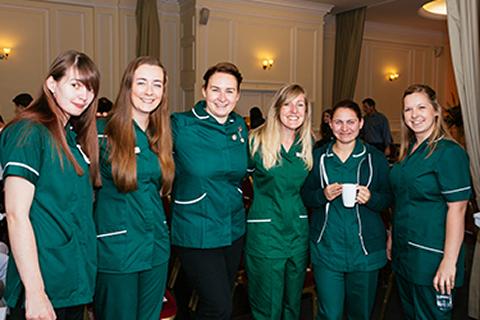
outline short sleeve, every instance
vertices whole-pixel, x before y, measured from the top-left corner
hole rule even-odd
[[[445,148],[437,162],[437,176],[440,187],[441,194],[442,194],[447,202],[453,202],[465,200],[469,200],[471,196],[472,191],[468,156],[464,150],[459,146],[453,143],[451,143]]]
[[[42,162],[42,156],[44,148],[44,139],[48,134],[47,129],[38,124],[34,124],[24,121],[20,121],[8,127],[1,133],[0,144],[1,164],[3,168],[3,179],[9,176],[18,176],[24,178],[35,185],[40,175]]]

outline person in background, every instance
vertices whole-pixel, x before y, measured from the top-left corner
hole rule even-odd
[[[161,196],[170,192],[174,174],[170,118],[167,102],[167,75],[165,69],[157,58],[144,56],[134,59],[127,67],[122,78],[120,90],[108,118],[98,120],[100,148],[100,161],[103,186],[96,193],[95,216],[98,244],[98,275],[95,299],[95,312],[98,318],[103,320],[142,319],[159,319],[165,290],[170,250],[169,233]]]
[[[365,114],[364,121],[363,134],[363,138],[366,143],[370,144],[388,156],[390,153],[390,146],[393,142],[388,120],[385,115],[377,111],[375,101],[371,98],[367,98],[362,101],[362,108]]]
[[[264,123],[265,123],[265,120],[263,116],[262,112],[260,108],[256,106],[253,106],[249,111],[250,125],[250,129],[254,129],[260,126]]]
[[[308,259],[308,218],[307,211],[301,199],[300,190],[312,166],[311,106],[308,101],[304,88],[297,84],[290,84],[284,86],[276,93],[270,106],[266,123],[251,132],[249,140],[251,153],[249,167],[249,171],[253,171],[254,200],[248,216],[246,242],[246,269],[248,277],[248,295],[254,319],[300,319],[301,298]]]
[[[345,310],[348,319],[370,319],[374,304],[379,270],[386,264],[386,230],[381,217],[381,212],[387,208],[392,200],[388,178],[388,163],[382,152],[358,139],[363,123],[360,107],[352,100],[342,100],[334,106],[330,123],[335,140],[314,151],[314,162],[313,167],[302,189],[302,195],[305,205],[313,210],[310,231],[310,249],[318,299],[318,311],[319,319],[342,319]],[[341,198],[347,183],[355,189],[351,205],[344,203]]]
[[[106,118],[111,110],[113,105],[112,101],[105,97],[101,97],[98,101],[98,105],[97,114],[96,113],[97,118]]]
[[[465,211],[472,192],[468,157],[465,151],[450,136],[443,121],[442,110],[437,100],[435,91],[427,85],[415,84],[408,87],[403,94],[402,125],[401,130],[401,146],[399,160],[393,167],[390,173],[390,179],[395,197],[395,206],[393,218],[393,233],[392,266],[395,273],[403,310],[407,319],[451,319],[452,298],[455,288],[462,285],[464,277],[464,251],[462,245],[463,240]]]
[[[232,289],[242,253],[245,229],[245,211],[240,187],[247,170],[248,153],[247,148],[247,127],[242,117],[233,111],[240,97],[240,86],[242,77],[237,67],[231,63],[225,62],[210,67],[203,76],[204,82],[202,92],[205,100],[200,101],[188,112],[173,114],[171,119],[174,144],[174,155],[176,170],[172,196],[172,241],[188,280],[199,296],[195,319],[203,319],[230,320],[232,312]]]
[[[12,102],[14,103],[15,107],[15,113],[17,113],[21,111],[23,109],[30,105],[30,104],[33,100],[32,96],[30,94],[26,93],[21,93],[19,94],[13,98]]]
[[[29,319],[60,319],[83,320],[84,305],[91,302],[94,295],[97,256],[95,227],[93,219],[93,187],[101,184],[98,162],[98,144],[95,121],[96,103],[100,80],[99,71],[91,59],[83,53],[71,50],[59,55],[53,62],[43,83],[40,95],[27,108],[20,111],[4,129],[0,137],[0,158],[3,169],[6,214],[12,255],[8,263],[5,299],[12,311],[12,318]]]
[[[320,126],[320,130],[321,138],[315,143],[314,148],[315,149],[329,143],[334,139],[331,127],[330,126],[330,122],[332,113],[332,109],[327,109],[323,111],[322,116],[322,122]]]

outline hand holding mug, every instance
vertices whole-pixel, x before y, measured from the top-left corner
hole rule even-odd
[[[358,186],[357,188],[358,192],[357,194],[356,201],[360,204],[365,204],[370,200],[371,196],[371,194],[369,190],[366,186]]]
[[[342,185],[341,185],[338,183],[334,183],[329,185],[324,189],[324,194],[328,201],[332,201],[333,200],[337,197],[342,194]]]

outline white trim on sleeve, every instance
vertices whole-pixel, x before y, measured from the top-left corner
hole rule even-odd
[[[39,172],[33,168],[23,163],[17,162],[7,162],[5,166],[4,171],[5,171],[8,166],[16,166],[24,168],[30,171],[36,175],[39,176]]]

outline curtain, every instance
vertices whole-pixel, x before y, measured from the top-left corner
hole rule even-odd
[[[480,70],[479,5],[478,1],[466,0],[447,0],[447,11],[448,27],[452,58],[456,82],[459,95],[463,118],[466,144],[471,163],[471,168],[477,204],[480,204],[480,130],[479,123],[480,117],[479,113],[480,103]],[[477,241],[470,282],[469,307],[469,315],[474,318],[480,319],[480,255],[479,242]]]
[[[342,13],[336,15],[336,31],[335,48],[334,71],[332,102],[334,104],[340,100],[345,99],[353,99],[359,66],[366,11],[366,6],[358,9],[353,10]]]
[[[160,58],[160,27],[157,6],[157,0],[137,0],[136,11],[137,34],[136,51],[137,56],[142,56],[147,55]]]

